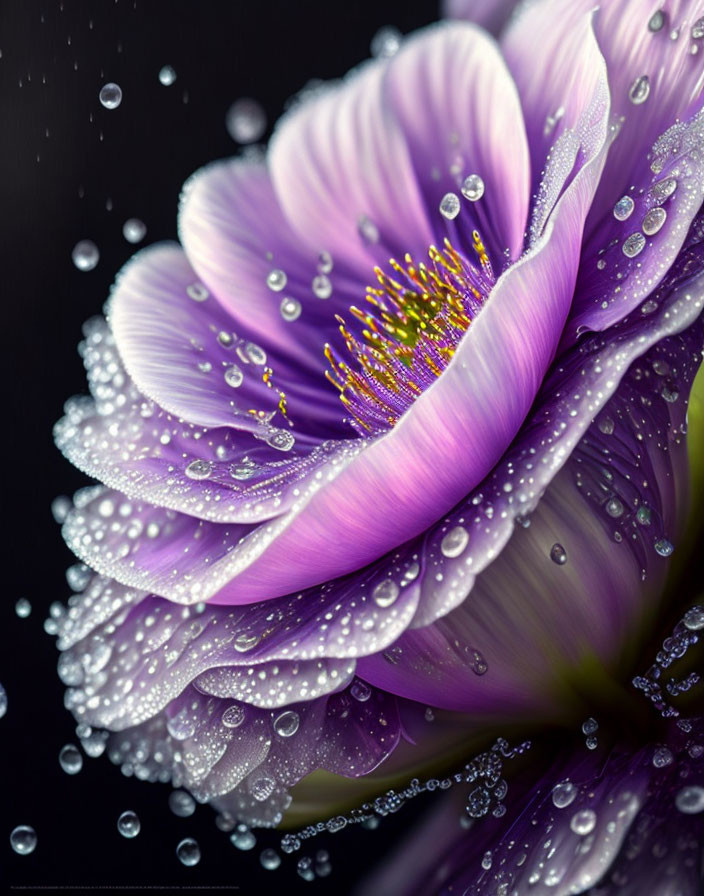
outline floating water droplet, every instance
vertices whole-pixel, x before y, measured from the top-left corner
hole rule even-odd
[[[584,809],[575,813],[571,819],[570,823],[570,827],[572,831],[580,836],[585,836],[592,832],[596,825],[597,817],[595,812],[590,809]]]
[[[665,16],[662,10],[657,10],[651,17],[648,23],[648,28],[651,32],[655,33],[659,31],[663,28],[665,21]]]
[[[233,364],[225,370],[224,375],[225,382],[232,388],[237,388],[242,384],[244,377],[242,370],[238,366]]]
[[[256,844],[256,837],[245,823],[239,823],[230,838],[232,844],[242,851],[247,851],[252,849]]]
[[[53,500],[51,504],[51,513],[56,523],[61,525],[65,520],[73,505],[70,499],[66,496],[60,495]]]
[[[263,868],[270,871],[275,870],[281,865],[281,858],[275,850],[271,848],[264,849],[260,856],[260,862]]]
[[[74,775],[80,772],[83,766],[83,757],[79,750],[75,745],[70,744],[64,746],[59,753],[59,763],[63,771],[70,775]]]
[[[655,234],[661,229],[665,222],[667,214],[664,208],[658,207],[649,210],[644,217],[641,225],[644,234],[651,236]]]
[[[295,321],[300,316],[302,309],[301,303],[296,299],[289,297],[284,297],[281,302],[280,307],[280,312],[283,319],[288,322]]]
[[[36,849],[38,837],[35,831],[32,827],[25,825],[21,825],[14,828],[11,833],[10,838],[11,846],[15,853],[22,855],[27,855],[32,853]]]
[[[273,269],[267,274],[266,282],[269,289],[275,292],[279,292],[283,290],[287,283],[287,275],[282,269]]]
[[[371,696],[371,689],[368,684],[360,679],[356,678],[350,687],[350,693],[354,699],[355,699],[359,702],[367,702]]]
[[[163,86],[171,86],[176,81],[177,77],[176,71],[174,69],[171,65],[165,65],[160,69],[158,77],[160,82]]]
[[[248,358],[250,362],[261,367],[266,363],[267,358],[265,350],[255,343],[251,342],[247,342],[244,349],[246,357]]]
[[[372,593],[372,598],[377,605],[382,608],[386,608],[392,605],[396,600],[399,594],[400,590],[398,586],[394,580],[389,578],[384,580],[376,585]]]
[[[613,208],[613,215],[618,221],[623,221],[629,218],[633,211],[635,206],[634,200],[629,196],[625,195],[616,202]]]
[[[624,255],[630,258],[637,256],[642,251],[645,246],[646,242],[644,235],[639,232],[634,232],[626,238],[622,246],[622,251]]]
[[[170,809],[173,814],[179,817],[189,817],[194,814],[196,806],[195,801],[191,795],[185,791],[181,790],[175,790],[170,793],[168,800],[168,804]]]
[[[694,40],[698,40],[704,37],[704,17],[700,17],[702,18],[697,19],[693,25],[691,31],[691,35]]]
[[[654,543],[654,547],[656,551],[660,556],[665,557],[669,557],[673,552],[674,548],[672,544],[666,538],[661,538]]]
[[[273,727],[277,735],[286,738],[295,735],[299,728],[300,720],[299,714],[292,710],[286,710],[279,715],[273,722]]]
[[[567,555],[563,545],[556,543],[551,547],[550,554],[551,560],[558,565],[564,565],[567,561]]]
[[[26,598],[20,598],[15,605],[15,611],[16,615],[20,618],[26,618],[30,616],[32,608],[30,601]]]
[[[629,98],[632,103],[636,105],[640,105],[646,101],[650,92],[650,82],[647,75],[642,75],[635,79],[629,90]]]
[[[400,46],[402,38],[401,32],[396,28],[392,26],[384,26],[377,31],[371,41],[370,48],[372,56],[376,58],[389,58],[395,55]]]
[[[200,848],[196,840],[192,838],[184,838],[178,845],[176,849],[177,856],[183,865],[191,867],[196,865],[200,862],[201,856]]]
[[[232,139],[241,144],[249,144],[261,139],[266,129],[266,115],[260,104],[251,98],[242,98],[234,102],[230,107],[226,115],[226,128]]]
[[[597,721],[591,717],[584,721],[581,727],[582,731],[585,735],[591,735],[598,731],[599,726]]]
[[[653,755],[652,762],[653,766],[657,768],[661,768],[669,766],[674,760],[674,756],[669,748],[663,746],[656,749]]]
[[[675,798],[675,804],[678,810],[685,814],[698,814],[704,811],[704,787],[696,785],[689,785],[682,788],[677,794]]]
[[[577,795],[577,789],[573,783],[569,781],[565,781],[555,785],[552,791],[552,801],[555,807],[559,809],[565,808],[573,802]]]
[[[128,809],[120,815],[117,821],[117,827],[120,834],[127,839],[131,839],[135,837],[139,834],[141,827],[140,821],[136,813]]]
[[[315,296],[320,299],[328,299],[332,293],[332,284],[329,278],[324,274],[319,274],[312,280],[312,289]]]
[[[130,218],[124,222],[122,233],[126,241],[132,244],[140,243],[146,234],[146,226],[139,218]]]
[[[193,300],[199,302],[203,302],[209,298],[209,290],[201,283],[197,282],[189,285],[186,289],[186,294]]]
[[[222,714],[221,721],[224,726],[228,728],[235,728],[241,725],[245,718],[245,708],[237,703],[227,708]]]
[[[108,82],[102,87],[99,93],[99,99],[102,105],[107,109],[112,110],[118,107],[122,100],[122,91],[119,85],[112,82]]]
[[[704,628],[704,607],[700,606],[693,606],[684,613],[683,621],[686,628],[691,631],[698,631]]]
[[[477,174],[471,174],[465,178],[461,188],[462,195],[471,202],[475,202],[483,197],[485,189],[485,185],[483,179]]]
[[[446,219],[451,220],[455,219],[459,215],[460,209],[460,201],[458,196],[454,193],[448,191],[443,197],[439,205],[439,211]]]
[[[198,481],[207,479],[213,473],[213,464],[209,461],[201,459],[196,459],[189,463],[185,469],[185,473],[188,478]]]
[[[90,240],[80,240],[74,247],[72,254],[72,260],[76,268],[84,273],[92,270],[97,266],[100,256],[98,248],[94,242]]]
[[[456,526],[446,533],[441,542],[441,551],[444,556],[448,558],[455,558],[462,554],[469,542],[469,534],[463,526]]]

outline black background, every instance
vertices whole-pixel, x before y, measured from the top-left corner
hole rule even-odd
[[[117,271],[135,249],[122,238],[122,222],[135,215],[147,223],[147,242],[176,237],[176,209],[181,184],[199,166],[237,151],[223,124],[228,106],[240,96],[254,96],[265,107],[270,124],[280,115],[285,101],[313,78],[337,77],[369,55],[370,40],[380,26],[393,24],[405,33],[436,18],[436,2],[337,2],[304,0],[215,3],[210,0],[102,0],[95,2],[4,0],[0,6],[0,186],[2,374],[3,504],[3,600],[0,609],[0,680],[8,692],[9,710],[0,723],[0,879],[15,887],[84,888],[116,886],[239,886],[243,892],[348,892],[390,846],[392,833],[411,821],[405,814],[374,833],[356,829],[315,845],[331,850],[333,877],[308,884],[297,878],[293,856],[276,873],[261,870],[258,857],[262,847],[278,844],[277,835],[261,835],[253,852],[239,852],[215,826],[212,810],[201,806],[191,819],[178,819],[167,810],[168,788],[127,779],[105,758],[85,761],[82,773],[72,778],[60,771],[57,757],[62,744],[76,742],[73,720],[63,706],[63,688],[56,675],[56,650],[42,626],[51,602],[69,597],[63,570],[73,561],[50,514],[51,499],[87,483],[54,449],[50,432],[67,396],[86,391],[83,368],[75,350],[83,320],[99,312]],[[77,272],[70,258],[74,244],[85,237],[94,240],[102,253],[98,267],[90,273]],[[15,824],[34,825],[40,841],[32,856],[20,857],[11,852],[8,837]],[[190,870],[178,863],[174,847],[184,835],[198,838],[204,858]],[[135,840],[125,841],[116,831],[117,816],[128,807],[139,814],[143,830]],[[124,100],[116,111],[102,108],[97,95],[107,80],[121,84]],[[14,614],[15,601],[24,595],[33,603],[32,615],[23,621]],[[158,82],[158,72],[165,63],[174,66],[178,80],[168,88]]]

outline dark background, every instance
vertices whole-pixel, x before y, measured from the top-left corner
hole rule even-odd
[[[276,834],[260,834],[255,850],[241,853],[215,828],[213,811],[201,806],[190,819],[175,818],[166,807],[169,788],[125,779],[107,758],[84,760],[83,772],[71,778],[60,770],[57,757],[62,744],[76,741],[73,719],[63,707],[63,687],[57,679],[55,641],[42,630],[50,603],[70,595],[63,571],[72,561],[49,510],[56,494],[71,493],[87,481],[54,450],[50,431],[67,397],[86,390],[83,368],[75,350],[82,322],[100,311],[114,276],[135,249],[122,236],[123,221],[136,215],[148,225],[146,243],[176,236],[176,208],[181,184],[200,165],[238,151],[223,124],[227,109],[238,96],[253,96],[265,107],[270,125],[281,114],[284,102],[313,78],[336,78],[369,55],[370,40],[381,25],[393,24],[405,33],[436,18],[436,1],[331,3],[327,0],[233,0],[229,2],[170,0],[64,0],[4,0],[0,6],[0,191],[3,398],[1,422],[5,457],[2,474],[4,535],[3,600],[0,609],[0,680],[8,692],[9,710],[0,723],[0,880],[7,886],[75,889],[112,886],[238,886],[244,891],[347,893],[390,846],[395,832],[408,825],[414,812],[402,814],[375,832],[353,830],[314,845],[331,851],[332,877],[307,884],[296,875],[294,857],[286,857],[278,872],[266,872],[258,865],[261,848],[279,844]],[[98,245],[102,257],[96,270],[82,274],[72,265],[71,252],[77,240],[89,238]],[[18,824],[31,824],[38,832],[39,844],[32,856],[19,857],[10,850],[9,833]],[[197,868],[182,867],[174,849],[185,835],[198,838],[203,858]],[[135,840],[124,840],[116,831],[117,816],[128,807],[139,814],[143,830]],[[116,81],[123,89],[122,106],[110,112],[99,105],[98,92],[106,81]],[[165,63],[174,66],[178,80],[168,88],[158,83],[158,72]],[[17,618],[13,605],[26,596],[34,607],[28,620]]]

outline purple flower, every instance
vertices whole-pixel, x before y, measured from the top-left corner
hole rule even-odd
[[[582,669],[621,670],[628,635],[657,609],[671,554],[684,529],[688,475],[685,407],[702,348],[704,144],[700,65],[691,40],[651,30],[640,3],[618,1],[595,13],[587,3],[546,0],[531,5],[509,25],[499,45],[476,25],[441,23],[406,39],[395,57],[367,63],[344,80],[303,97],[279,124],[265,158],[221,161],[196,174],[184,188],[179,217],[181,244],[160,244],[139,252],[118,278],[104,318],[88,322],[82,349],[93,397],[71,400],[55,435],[68,459],[104,484],[78,493],[63,528],[69,546],[95,572],[59,622],[60,671],[75,718],[112,733],[107,752],[127,773],[184,787],[248,823],[278,824],[293,786],[318,768],[350,778],[405,769],[484,733],[496,722],[561,720],[572,712],[565,684]],[[693,22],[689,4],[680,4],[670,23]],[[425,720],[425,706],[446,711],[435,727]]]

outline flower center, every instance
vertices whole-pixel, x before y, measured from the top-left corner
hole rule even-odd
[[[442,251],[431,245],[428,251],[430,262],[416,264],[408,253],[402,264],[391,258],[389,262],[395,276],[375,267],[378,286],[367,286],[365,308],[349,307],[355,322],[350,327],[339,315],[340,330],[352,359],[351,365],[328,343],[324,348],[330,367],[325,374],[340,392],[340,397],[349,414],[348,420],[361,435],[379,435],[391,429],[416,399],[447,367],[459,343],[488,296],[496,280],[480,235],[474,231],[473,246],[479,262],[473,265],[446,240]]]

